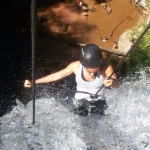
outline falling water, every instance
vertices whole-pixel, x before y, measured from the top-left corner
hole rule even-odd
[[[41,89],[43,88],[37,90],[38,95],[40,95],[36,100],[36,121],[34,126],[32,123],[32,100],[26,106],[22,104],[19,100],[16,100],[17,104],[10,113],[5,114],[1,119],[1,136],[0,143],[1,150],[48,150],[118,150],[149,150],[150,148],[150,102],[150,82],[149,75],[142,71],[140,77],[127,77],[122,83],[119,89],[106,89],[104,92],[108,106],[107,110],[105,111],[105,115],[101,115],[91,114],[85,117],[74,113],[71,106],[72,98],[68,97],[59,99],[59,92],[50,90],[47,88]]]

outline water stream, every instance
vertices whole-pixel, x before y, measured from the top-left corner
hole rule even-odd
[[[59,100],[59,92],[49,90],[48,87],[42,88],[38,88],[37,91],[38,95],[36,101],[36,121],[34,126],[32,123],[32,101],[28,102],[27,105],[23,105],[19,100],[16,100],[18,106],[14,106],[11,112],[8,113],[1,117],[1,136],[0,143],[1,150],[71,150],[149,150],[150,148],[150,102],[150,83],[149,76],[143,71],[140,77],[137,81],[137,77],[131,78],[130,76],[130,81],[128,77],[124,80],[122,80],[122,84],[119,89],[106,89],[104,92],[108,106],[107,110],[106,110],[104,115],[89,114],[87,117],[76,114],[72,110],[72,96]],[[64,82],[64,87],[68,83]]]

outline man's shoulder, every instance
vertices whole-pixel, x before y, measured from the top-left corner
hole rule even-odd
[[[74,68],[79,68],[80,64],[80,61],[75,61],[71,63],[70,62],[70,66]]]
[[[77,61],[73,62],[69,64],[69,68],[76,74],[77,74],[80,64],[80,61]]]

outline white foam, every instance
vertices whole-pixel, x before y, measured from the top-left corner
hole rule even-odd
[[[71,111],[67,106],[62,104],[65,100],[61,104],[58,99],[51,97],[47,95],[48,98],[40,98],[36,100],[36,111],[35,118],[36,122],[35,125],[32,125],[32,102],[29,102],[26,107],[17,99],[17,104],[10,113],[5,114],[1,119],[1,150],[25,150],[29,149],[44,150],[78,150],[93,149],[100,150],[98,149],[124,150],[133,149],[146,150],[150,150],[150,102],[150,91],[149,93],[150,85],[150,80],[147,78],[146,80],[144,76],[138,81],[131,81],[125,82],[121,85],[119,89],[110,90],[106,90],[105,94],[108,106],[105,116],[95,115],[90,115],[86,117],[80,116]]]

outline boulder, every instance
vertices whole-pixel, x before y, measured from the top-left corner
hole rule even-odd
[[[130,49],[133,44],[127,36],[127,32],[124,32],[120,37],[118,41],[118,49],[121,53],[122,52],[126,54]]]

